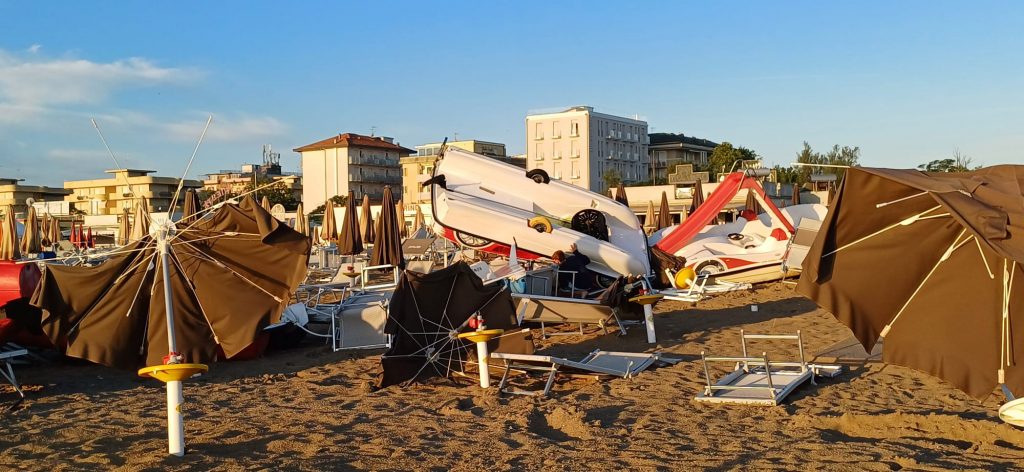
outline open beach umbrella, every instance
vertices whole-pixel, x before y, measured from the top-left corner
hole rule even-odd
[[[24,230],[20,246],[20,250],[23,254],[36,253],[41,252],[39,221],[36,214],[35,207],[29,205],[27,215],[24,224]]]
[[[261,207],[268,212],[270,212],[271,208],[271,204],[267,196],[263,196],[261,202]]]
[[[345,215],[338,244],[339,255],[354,255],[361,254],[364,250],[360,229],[359,219],[357,213],[354,196],[354,192],[350,190],[348,195],[347,202],[345,209]]]
[[[309,230],[307,218],[304,212],[304,208],[301,202],[297,204],[296,213],[295,225],[294,229],[305,236],[309,237]]]
[[[130,212],[128,208],[124,208],[119,222],[117,243],[119,246],[123,246],[129,243],[129,236],[131,233],[130,216]]]
[[[702,181],[698,179],[695,183],[692,192],[691,205],[689,211],[690,215],[705,202],[705,198],[704,192],[702,186]]]
[[[383,265],[388,264],[404,268],[405,264],[398,224],[393,198],[390,186],[385,186],[381,212],[376,223],[376,235],[377,239],[372,250],[371,265]]]
[[[2,222],[2,227],[0,227],[0,260],[16,260],[21,258],[21,254],[17,239],[15,218],[13,205],[6,205]]]
[[[657,223],[656,218],[655,207],[653,201],[649,200],[645,218],[645,227],[655,229]]]
[[[405,210],[404,205],[402,200],[398,200],[396,204],[396,214],[399,222],[401,237],[404,238],[408,237],[408,230],[405,223]]]
[[[753,211],[754,215],[759,215],[764,212],[764,211],[758,200],[756,198],[753,190],[748,190],[748,191],[744,207],[746,211],[747,210]]]
[[[140,199],[136,205],[134,215],[134,220],[132,224],[130,241],[138,241],[149,235],[150,217],[148,205],[146,199]]]
[[[360,225],[362,237],[365,244],[374,244],[375,240],[375,226],[373,221],[369,196],[364,194],[362,202],[362,212],[360,220]]]
[[[657,220],[657,229],[665,228],[674,225],[666,192],[663,191]]]
[[[944,380],[978,399],[988,396],[1001,383],[1018,395],[1024,394],[1024,235],[1024,166],[1002,165],[964,173],[927,173],[914,170],[850,168],[805,260],[797,290],[847,324],[868,352],[883,337],[883,361],[921,370]]]
[[[196,219],[196,214],[200,208],[198,197],[195,191],[190,189],[186,191],[184,198],[181,222],[185,225],[192,224]]]
[[[320,234],[322,242],[326,243],[337,240],[338,234],[335,217],[334,205],[333,201],[329,200],[325,203],[325,206]]]
[[[425,218],[420,205],[416,203],[415,218],[414,216],[413,228],[414,232],[418,232],[422,228],[426,226],[425,222]]]
[[[625,188],[622,182],[620,181],[616,189],[615,200],[616,201],[628,207],[629,206],[628,199],[626,193]]]

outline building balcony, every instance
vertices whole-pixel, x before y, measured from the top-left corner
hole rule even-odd
[[[402,180],[401,176],[373,175],[367,175],[349,175],[349,181],[352,182],[375,183],[388,184],[400,184]]]
[[[349,156],[348,163],[351,165],[366,166],[389,167],[398,167],[400,164],[397,158],[363,157],[362,158]]]

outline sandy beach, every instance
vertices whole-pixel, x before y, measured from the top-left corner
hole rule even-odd
[[[0,468],[55,471],[93,469],[114,470],[647,470],[741,469],[866,470],[1014,469],[1024,458],[1024,432],[1000,422],[995,412],[1002,399],[994,395],[981,403],[933,377],[899,366],[884,365],[855,346],[847,328],[785,285],[770,284],[753,291],[728,294],[693,305],[667,301],[656,306],[658,346],[648,345],[639,327],[623,338],[591,329],[587,334],[538,341],[538,351],[577,359],[596,348],[621,351],[658,351],[684,360],[676,365],[649,370],[632,379],[571,379],[558,382],[549,398],[501,396],[473,385],[471,379],[433,380],[424,385],[375,391],[368,387],[378,371],[378,351],[334,352],[315,341],[253,361],[214,364],[209,374],[185,384],[187,456],[180,458],[166,457],[163,385],[125,371],[68,362],[38,363],[18,368],[19,379],[27,386],[28,398],[20,407],[0,417]],[[737,356],[739,329],[763,333],[804,333],[807,352],[821,361],[839,360],[850,368],[841,377],[801,387],[779,407],[717,406],[692,402],[704,382],[699,352]],[[0,400],[9,404],[15,394],[3,389]]]

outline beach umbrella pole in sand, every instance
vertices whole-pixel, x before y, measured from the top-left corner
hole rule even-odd
[[[174,315],[171,291],[169,263],[169,239],[175,231],[174,223],[169,221],[155,227],[153,231],[160,260],[161,266],[169,352],[164,365],[150,366],[139,370],[139,375],[153,377],[166,383],[166,398],[168,433],[168,453],[179,457],[184,455],[184,429],[182,407],[184,402],[182,380],[209,369],[206,365],[181,363],[182,356],[177,352],[174,324]]]

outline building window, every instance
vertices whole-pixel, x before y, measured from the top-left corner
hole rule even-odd
[[[556,121],[552,122],[552,138],[559,138],[561,137],[560,130],[560,123],[559,121]]]
[[[576,140],[572,140],[570,143],[570,158],[576,158],[580,157],[580,153],[579,142]]]
[[[570,124],[570,136],[573,137],[579,137],[579,125],[578,121],[574,120],[572,120]]]
[[[535,126],[535,140],[539,140],[543,139],[543,123],[536,123]]]
[[[578,161],[572,161],[571,164],[571,178],[576,179],[577,179],[581,176],[579,174]]]

